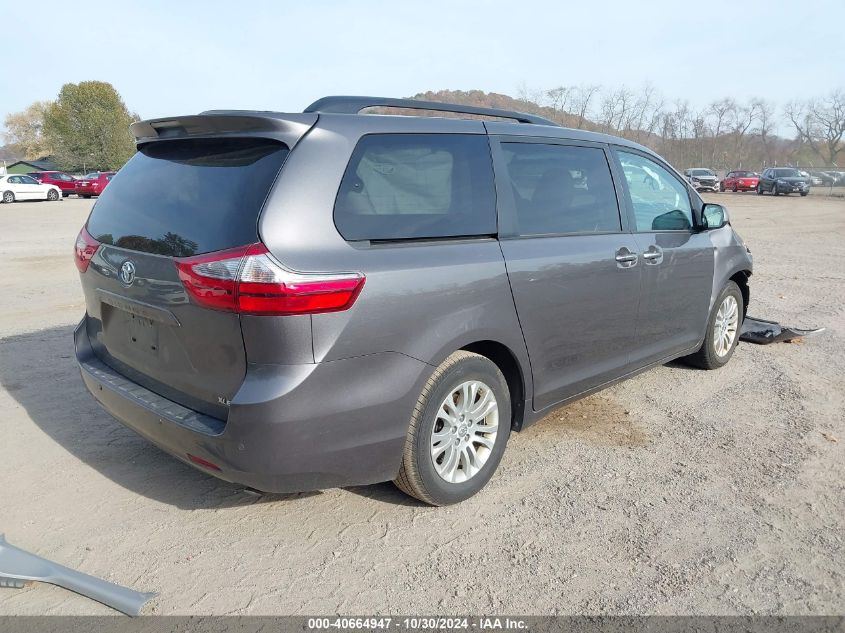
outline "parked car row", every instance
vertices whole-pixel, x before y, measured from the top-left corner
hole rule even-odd
[[[811,184],[815,186],[845,186],[845,171],[812,171],[808,173],[811,180]]]
[[[845,172],[831,171],[815,171],[809,172],[790,167],[772,167],[764,170],[761,174],[746,170],[730,170],[721,181],[715,171],[707,168],[691,168],[684,171],[685,178],[697,192],[717,191],[748,192],[753,191],[759,194],[769,193],[776,195],[795,193],[806,196],[812,186],[845,186]]]
[[[44,171],[25,174],[11,174],[0,177],[0,198],[5,204],[20,200],[57,200],[72,194],[85,198],[99,195],[106,187],[116,172],[91,172],[79,179],[62,171]]]

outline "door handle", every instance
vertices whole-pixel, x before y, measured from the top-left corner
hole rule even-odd
[[[619,268],[630,268],[636,265],[638,258],[638,254],[629,250],[625,246],[615,252],[615,259]]]
[[[648,250],[643,253],[643,258],[646,264],[656,265],[661,263],[663,260],[663,250],[659,247],[655,245],[651,245]]]

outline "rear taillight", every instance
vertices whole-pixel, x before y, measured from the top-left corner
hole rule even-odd
[[[259,244],[193,257],[175,259],[178,274],[186,289],[197,303],[213,309],[260,315],[281,315],[310,314],[345,310],[351,307],[364,285],[365,277],[358,273],[299,273],[287,270],[272,256],[263,244]]]
[[[74,249],[74,260],[79,271],[84,273],[87,269],[91,260],[99,247],[100,243],[91,236],[83,226],[77,238]]]

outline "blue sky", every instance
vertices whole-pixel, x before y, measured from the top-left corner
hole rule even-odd
[[[782,2],[778,0],[730,2],[638,1],[614,2],[450,1],[385,2],[183,1],[165,2],[42,2],[37,9],[25,2],[3,3],[3,52],[8,60],[0,90],[0,123],[8,112],[21,110],[34,100],[54,99],[63,83],[94,79],[112,82],[131,109],[145,118],[190,113],[213,108],[245,108],[298,111],[320,96],[331,94],[371,94],[405,97],[424,90],[473,88],[515,95],[521,86],[541,88],[584,83],[636,87],[649,81],[669,99],[685,98],[698,108],[721,96],[767,98],[781,105],[792,98],[820,95],[845,84],[845,1]]]

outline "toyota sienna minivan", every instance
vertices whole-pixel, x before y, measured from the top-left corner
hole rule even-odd
[[[479,491],[497,470],[510,434],[536,422],[553,408],[680,356],[705,369],[721,368],[732,357],[748,303],[752,258],[721,205],[705,204],[679,173],[648,149],[617,137],[559,127],[540,117],[510,111],[384,98],[326,97],[299,114],[226,110],[133,123],[138,151],[100,196],[77,240],[75,251],[87,312],[75,332],[76,355],[86,387],[111,415],[173,456],[218,478],[263,491],[286,492],[393,481],[405,492],[434,506],[462,501]],[[361,114],[373,106],[475,115],[476,119]]]

